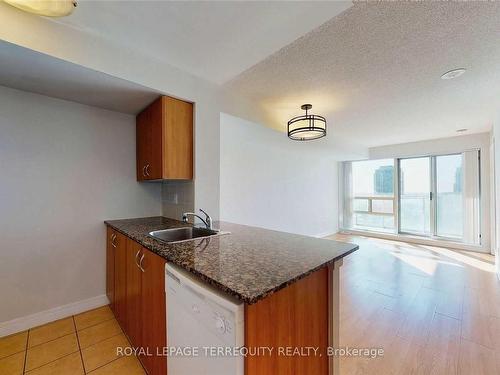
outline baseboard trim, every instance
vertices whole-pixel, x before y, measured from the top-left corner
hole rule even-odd
[[[480,253],[488,253],[490,251],[478,245],[470,245],[449,241],[421,238],[416,236],[387,233],[379,233],[368,231],[363,231],[352,229],[340,229],[338,233],[345,234],[349,234],[390,240],[417,244],[429,246],[440,247],[458,250],[462,250]]]
[[[61,319],[89,310],[109,304],[109,301],[106,295],[101,295],[84,300],[79,301],[40,312],[0,323],[0,337],[6,336],[57,320]]]
[[[331,231],[325,231],[325,232],[314,235],[314,237],[319,238],[324,238],[332,236],[338,233],[338,228],[337,230]]]

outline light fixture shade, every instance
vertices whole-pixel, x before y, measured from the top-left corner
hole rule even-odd
[[[39,15],[51,17],[61,17],[66,16],[71,14],[76,6],[77,5],[76,0],[3,0],[7,3],[21,10]]]
[[[304,141],[318,139],[326,136],[326,119],[322,116],[311,114],[313,115],[308,114],[308,110],[312,108],[312,104],[305,104],[300,107],[307,112],[305,115],[295,117],[288,121],[288,137],[293,140]]]

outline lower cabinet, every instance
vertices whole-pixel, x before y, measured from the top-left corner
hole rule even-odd
[[[142,347],[142,326],[141,305],[142,301],[141,294],[141,290],[142,272],[139,266],[139,261],[142,251],[142,246],[134,241],[128,239],[126,249],[126,293],[127,307],[126,328],[126,332],[131,342],[132,346],[137,347]]]
[[[121,234],[116,232],[114,252],[114,313],[117,320],[124,330],[127,330],[127,315],[128,311],[126,293],[126,246],[128,238]]]
[[[152,356],[141,356],[140,358],[147,370],[149,374],[167,374],[167,364],[166,356],[161,355],[163,350],[167,346],[166,337],[166,313],[165,278],[165,260],[159,256],[143,248],[143,260],[140,265],[144,271],[142,275],[141,296],[143,345]]]
[[[114,280],[115,276],[114,271],[115,263],[115,257],[116,235],[115,231],[111,228],[107,226],[106,259],[106,294],[110,303],[110,307],[113,312],[115,311],[114,304]]]
[[[139,359],[149,375],[165,375],[167,371],[167,362],[166,356],[162,356],[163,349],[166,345],[166,310],[165,287],[165,260],[142,246],[138,243],[120,234],[108,227],[108,240],[106,256],[107,262],[107,294],[114,313],[117,320],[128,337],[133,347],[141,349]]]

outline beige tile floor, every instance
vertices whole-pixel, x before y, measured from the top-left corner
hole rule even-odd
[[[77,315],[57,321],[0,339],[0,375],[7,375],[27,374],[32,375],[77,375],[84,374],[103,375],[107,374],[111,375],[146,374],[137,358],[117,355],[116,348],[130,345],[115,319],[109,307],[106,306]]]

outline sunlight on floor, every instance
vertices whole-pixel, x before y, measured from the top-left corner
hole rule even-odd
[[[393,256],[399,259],[409,265],[414,267],[423,272],[429,275],[433,275],[436,270],[438,262],[436,260],[430,259],[416,255],[405,254],[401,254],[390,252]]]
[[[478,253],[462,251],[452,250],[444,248],[439,248],[428,246],[421,245],[421,247],[438,253],[456,261],[466,264],[470,266],[490,273],[496,273],[495,267],[494,258],[491,254]]]

